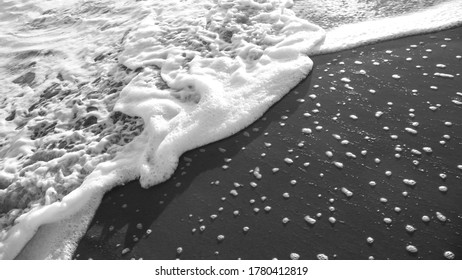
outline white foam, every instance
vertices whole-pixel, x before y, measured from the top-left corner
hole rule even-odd
[[[333,28],[327,32],[325,41],[318,49],[310,54],[328,53],[351,48],[380,41],[406,36],[445,29],[460,25],[462,22],[462,2],[457,0],[452,0],[440,4],[420,11],[399,16],[348,24]]]
[[[241,13],[245,13],[250,7],[262,11],[249,19],[254,22],[254,38],[246,38],[248,32],[237,26],[232,26],[233,34],[228,43],[223,40],[223,18],[230,17],[231,23],[235,24],[233,17],[238,17],[227,8],[230,4],[213,7],[208,14],[203,10],[202,5],[192,5],[187,2],[188,7],[178,4],[173,7],[163,8],[162,13],[149,16],[141,24],[137,31],[132,32],[119,60],[131,69],[153,65],[160,69],[146,69],[141,73],[123,90],[115,108],[123,113],[142,117],[146,126],[147,144],[139,163],[141,176],[140,181],[145,188],[168,179],[175,169],[179,156],[186,151],[229,136],[249,125],[261,116],[266,110],[306,76],[312,67],[312,62],[305,54],[322,41],[324,34],[323,30],[295,17],[292,13],[273,2],[264,5],[251,1],[237,1],[233,6]],[[195,19],[209,22],[207,28],[189,20],[176,20],[184,10],[193,10],[198,15],[204,15],[203,19]],[[180,30],[180,34],[167,43],[169,47],[159,46],[159,42],[170,30]],[[205,46],[189,49],[182,44],[182,40],[189,42],[202,39],[206,41]],[[167,85],[169,89],[161,89],[152,82],[158,74]]]

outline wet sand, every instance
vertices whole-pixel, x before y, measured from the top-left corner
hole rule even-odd
[[[457,259],[462,259],[462,170],[457,166],[462,164],[462,104],[462,79],[460,75],[462,68],[462,49],[462,27],[446,31],[404,38],[312,58],[316,65],[310,75],[250,127],[229,138],[186,153],[181,159],[177,171],[170,180],[148,190],[142,189],[136,181],[117,188],[106,194],[86,234],[82,239],[74,255],[75,259],[238,259],[288,259],[292,252],[298,253],[301,259],[314,259],[321,253],[332,259],[368,259],[371,255],[376,259],[444,259],[444,252],[452,251]],[[303,220],[306,215],[316,218],[316,223],[312,225]],[[413,254],[405,249],[413,244],[419,251]],[[416,180],[414,187],[403,183],[404,179]],[[354,194],[350,197],[341,191],[343,186]],[[434,76],[435,72],[455,75],[451,77]],[[436,212],[442,213],[448,220],[439,221]],[[416,229],[413,233],[406,230],[408,224]],[[423,215],[431,217],[428,223],[422,221]],[[414,128],[418,133],[407,132],[404,128]],[[303,128],[310,128],[312,133],[302,133]],[[346,157],[347,152],[353,153],[357,158]],[[447,192],[440,191],[439,186],[447,186]],[[366,240],[369,236],[375,240],[371,245]],[[391,218],[391,224],[384,223],[384,218]],[[423,147],[431,147],[432,152],[425,152]],[[218,235],[224,235],[224,241],[217,240]],[[334,154],[331,158],[326,155],[327,150]],[[257,166],[261,175],[253,174]],[[379,118],[375,116],[378,111],[384,112]],[[395,150],[399,144],[403,151]],[[328,220],[334,216],[335,224]]]

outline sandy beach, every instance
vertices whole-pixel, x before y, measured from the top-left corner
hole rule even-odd
[[[460,74],[462,67],[462,27],[440,32],[408,37],[330,54],[312,57],[314,68],[308,77],[248,128],[231,137],[184,154],[172,179],[148,190],[142,189],[137,181],[115,188],[105,195],[86,234],[74,254],[75,259],[273,259],[289,259],[291,253],[298,253],[301,259],[316,259],[320,253],[331,259],[445,259],[444,252],[451,251],[458,260],[462,255],[462,206],[459,201],[462,196],[462,80]]]

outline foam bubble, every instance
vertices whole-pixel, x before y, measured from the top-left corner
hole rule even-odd
[[[353,196],[353,192],[352,192],[346,188],[344,187],[342,187],[341,190],[347,197],[351,197]]]
[[[444,251],[444,257],[447,259],[451,260],[455,258],[455,254],[454,253],[450,251],[446,251],[445,253]]]
[[[296,253],[291,253],[290,255],[290,259],[293,260],[299,260],[300,259],[300,255]]]
[[[410,253],[414,254],[418,252],[418,250],[416,246],[412,245],[407,245],[406,248],[406,250]]]
[[[308,215],[304,217],[304,220],[308,223],[312,225],[316,223],[316,219],[313,218]]]

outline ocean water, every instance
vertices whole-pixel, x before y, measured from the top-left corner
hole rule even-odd
[[[178,164],[178,159],[184,152],[234,134],[252,123],[308,75],[313,65],[309,55],[332,52],[382,40],[457,26],[462,22],[462,1],[256,1],[252,0],[218,1],[0,1],[0,78],[3,84],[0,94],[0,258],[13,259],[41,225],[48,224],[49,235],[54,237],[53,244],[46,242],[36,249],[50,252],[50,258],[70,258],[79,237],[83,234],[103,194],[115,186],[139,178],[143,187],[151,187],[169,178]]]

